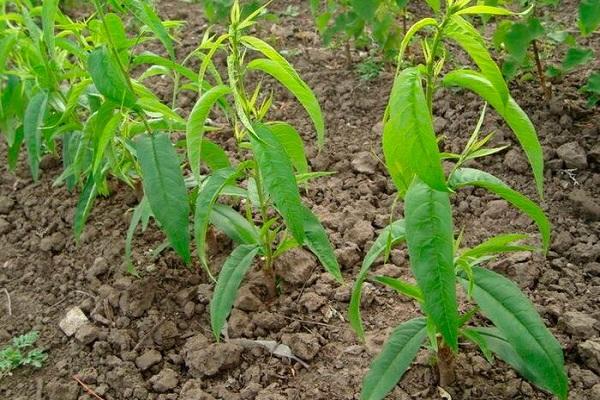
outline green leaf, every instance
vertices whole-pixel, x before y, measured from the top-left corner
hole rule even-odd
[[[415,173],[425,182],[432,187],[442,191],[447,190],[438,147],[431,118],[421,83],[421,77],[418,69],[413,67],[405,69],[397,75],[391,92],[389,104],[389,118],[385,123],[383,133],[383,150],[387,168],[401,195],[405,193]]]
[[[448,193],[434,190],[420,180],[414,180],[406,194],[404,211],[406,227],[406,237],[411,266],[413,272],[424,296],[423,310],[434,322],[448,346],[456,352],[458,345],[458,316],[455,285],[455,278],[453,258],[453,231],[452,212]]]
[[[361,18],[367,21],[373,20],[378,7],[382,0],[350,0],[350,3],[354,12]]]
[[[594,59],[594,53],[591,49],[587,48],[577,47],[572,47],[568,49],[566,54],[562,62],[561,67],[564,72],[569,72],[580,66],[589,62]]]
[[[135,95],[128,85],[126,79],[120,69],[116,61],[110,52],[106,47],[101,47],[92,51],[88,57],[88,71],[97,89],[103,96],[116,103],[132,109],[136,109],[136,99]]]
[[[489,347],[487,341],[477,330],[477,328],[466,328],[461,331],[461,335],[479,347],[486,359],[490,364],[493,363],[494,359]]]
[[[268,127],[282,145],[296,170],[300,174],[304,174],[309,172],[309,168],[305,153],[304,144],[298,132],[292,125],[282,122],[275,122],[267,125]]]
[[[441,3],[440,5],[441,1],[439,0],[426,0],[426,2],[432,9],[436,13],[440,11]]]
[[[514,15],[515,13],[505,8],[485,5],[476,5],[478,6],[473,6],[462,9],[456,12],[456,15],[474,14],[481,15],[504,15],[502,16]]]
[[[469,55],[480,69],[482,73],[490,82],[498,94],[501,104],[506,104],[509,97],[509,93],[508,88],[501,71],[492,58],[480,33],[470,24],[460,16],[455,15],[450,18],[444,31],[446,35],[458,43]]]
[[[544,165],[542,148],[539,142],[535,128],[527,115],[511,97],[503,104],[498,93],[490,82],[484,76],[477,72],[469,70],[457,70],[446,74],[443,81],[444,85],[463,87],[476,93],[487,101],[507,123],[514,132],[526,155],[532,168],[538,194],[543,198],[543,171]]]
[[[186,129],[186,144],[190,167],[196,179],[200,177],[200,163],[202,152],[202,146],[206,120],[210,111],[216,102],[222,97],[230,93],[231,89],[227,86],[222,85],[213,87],[201,96],[193,108],[188,118]]]
[[[304,206],[304,219],[305,245],[315,254],[327,272],[329,272],[338,282],[342,282],[343,280],[339,265],[333,249],[326,232],[317,217],[313,214],[311,210]]]
[[[523,195],[510,188],[509,186],[491,174],[476,169],[468,168],[459,168],[451,177],[449,183],[451,187],[456,188],[467,186],[475,186],[484,188],[498,195],[529,216],[537,225],[542,237],[543,249],[547,250],[550,243],[550,235],[551,225],[541,208],[535,203]]]
[[[139,135],[135,141],[137,155],[142,172],[144,191],[153,213],[165,232],[172,246],[182,258],[187,265],[190,261],[190,241],[188,216],[190,211],[185,183],[179,163],[179,158],[167,134],[156,133],[151,135]]]
[[[595,31],[600,25],[600,0],[580,0],[579,5],[578,11],[579,17],[579,26],[581,31],[583,35],[587,35]]]
[[[303,244],[305,239],[304,224],[305,209],[302,203],[295,179],[291,162],[281,144],[269,128],[261,124],[254,124],[253,126],[257,137],[250,135],[251,144],[257,161],[257,165],[267,193],[271,196],[277,209],[283,218],[292,235],[299,244]]]
[[[213,142],[205,138],[202,141],[200,158],[211,170],[216,170],[228,167],[231,165],[230,161],[226,153],[220,146]]]
[[[42,90],[32,97],[26,109],[23,122],[24,130],[24,138],[28,156],[28,160],[32,176],[35,182],[39,177],[39,164],[41,157],[41,139],[44,120],[48,102],[48,93]]]
[[[175,61],[175,53],[173,41],[156,12],[147,0],[124,0],[124,2],[137,18],[151,30],[164,46],[171,59]]]
[[[92,176],[89,176],[80,195],[76,208],[74,216],[73,228],[75,239],[78,241],[81,235],[97,194],[97,188],[96,183]]]
[[[383,229],[367,253],[363,261],[352,290],[352,294],[348,311],[348,318],[353,329],[362,340],[364,337],[364,329],[361,318],[360,312],[360,308],[362,289],[362,285],[366,279],[370,268],[377,259],[386,249],[405,241],[405,225],[404,220],[397,220]]]
[[[255,245],[239,245],[231,254],[225,262],[219,274],[218,279],[210,305],[210,313],[212,332],[218,342],[221,331],[234,303],[238,290],[244,276],[251,266],[255,257],[260,249]]]
[[[141,221],[144,213],[149,213],[149,205],[145,196],[135,208],[127,231],[125,245],[125,258],[124,262],[126,267],[126,271],[127,271],[134,275],[138,275],[136,270],[132,262],[132,243],[134,234],[137,227]]]
[[[196,73],[190,69],[183,66],[175,62],[150,52],[144,52],[139,55],[135,56],[132,61],[132,66],[135,66],[145,64],[162,66],[183,76],[193,82],[198,83],[198,77]]]
[[[407,296],[421,303],[424,301],[422,293],[418,286],[405,281],[401,279],[394,278],[385,276],[377,276],[373,279],[377,282],[389,287],[399,293]]]
[[[503,41],[507,52],[520,64],[524,62],[527,56],[527,51],[531,43],[544,35],[544,29],[539,19],[535,18],[529,18],[526,22],[518,23],[514,23],[508,27],[507,31],[505,32]]]
[[[210,223],[238,244],[252,244],[256,245],[260,242],[259,233],[256,227],[252,224],[240,214],[229,206],[218,204],[213,204],[212,212],[210,216]]]
[[[208,268],[205,251],[206,235],[210,215],[212,211],[212,207],[218,198],[219,195],[225,186],[232,183],[236,176],[236,170],[232,168],[226,168],[215,171],[207,180],[200,191],[196,200],[194,220],[194,233],[196,241],[197,251],[199,257],[205,268]]]
[[[475,247],[463,250],[460,255],[461,259],[472,257],[473,258],[478,258],[496,255],[500,253],[516,251],[531,251],[535,249],[531,246],[514,244],[517,242],[526,239],[528,235],[522,234],[503,234],[492,237],[486,240]]]
[[[94,174],[99,173],[101,164],[104,158],[105,149],[115,135],[117,131],[118,126],[121,122],[122,114],[117,112],[113,114],[103,127],[99,127],[99,132],[96,133],[95,144],[93,167]]]
[[[54,57],[55,49],[55,45],[54,40],[55,36],[54,32],[55,20],[58,9],[59,0],[46,0],[42,2],[42,18],[43,36],[49,56],[52,58]]]
[[[399,56],[400,60],[404,55],[405,51],[414,35],[423,28],[427,26],[436,26],[438,25],[436,20],[432,18],[423,18],[412,25],[407,31],[403,38],[399,48]]]
[[[22,125],[15,130],[15,134],[13,144],[9,147],[8,152],[8,164],[10,171],[14,171],[16,167],[20,151],[21,146],[24,140],[24,130]]]
[[[534,306],[515,284],[506,278],[492,271],[473,266],[474,282],[473,297],[480,307],[483,314],[491,320],[512,347],[517,355],[526,362],[528,372],[526,376],[530,373],[534,383],[550,391],[562,399],[567,399],[568,383],[564,368],[564,361],[561,346],[545,326]],[[460,282],[466,287],[470,283],[463,277]]]
[[[289,72],[286,68],[282,68],[280,63],[269,59],[260,58],[250,61],[246,67],[250,70],[260,70],[270,75],[280,82],[283,86],[293,94],[305,109],[309,115],[315,127],[319,144],[320,145],[324,144],[325,130],[324,120],[319,102],[311,89],[302,81],[296,76]]]
[[[17,42],[18,37],[16,33],[12,33],[4,37],[0,40],[0,72],[4,72],[5,67],[8,56],[12,51]]]
[[[415,357],[427,335],[425,318],[417,318],[403,323],[394,330],[383,347],[381,352],[371,365],[368,373],[363,381],[363,385],[360,400],[382,400],[393,389],[406,371]]]

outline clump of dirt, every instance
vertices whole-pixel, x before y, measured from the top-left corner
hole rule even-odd
[[[301,17],[280,17],[279,26],[287,27],[284,33],[274,31],[280,48],[298,50],[292,61],[322,102],[328,128],[327,147],[318,153],[310,121],[290,95],[283,94],[271,80],[264,84],[277,92],[272,118],[291,121],[304,135],[313,170],[330,170],[337,173],[309,185],[304,197],[326,226],[343,268],[346,284],[340,285],[322,271],[310,254],[301,250],[281,260],[277,268],[283,280],[281,297],[268,301],[258,272],[245,281],[227,326],[228,340],[216,343],[211,335],[207,308],[213,287],[197,264],[188,270],[170,250],[153,259],[149,252],[162,242],[163,236],[155,227],[135,236],[134,261],[143,278],[139,279],[124,275],[122,263],[124,239],[136,195],[129,188],[115,183],[111,196],[98,200],[78,246],[71,237],[71,223],[77,198],[51,182],[61,173],[57,161],[47,156],[41,181],[32,183],[23,158],[15,175],[0,166],[0,287],[6,288],[12,300],[12,317],[6,311],[7,303],[0,296],[0,343],[31,329],[39,330],[41,343],[51,358],[41,370],[23,369],[0,381],[0,399],[92,399],[73,378],[73,374],[103,399],[234,399],[357,399],[363,377],[393,326],[418,314],[417,306],[382,287],[366,284],[363,308],[367,339],[360,344],[345,320],[351,282],[377,232],[388,223],[395,191],[380,162],[381,119],[393,76],[388,71],[372,82],[361,82],[330,49],[321,49],[305,3],[297,1]],[[546,196],[544,206],[554,225],[552,247],[546,258],[528,252],[518,253],[493,263],[490,267],[511,277],[524,289],[564,348],[573,399],[600,399],[600,312],[597,300],[600,290],[600,254],[598,202],[600,194],[600,160],[598,149],[600,111],[584,107],[577,90],[583,76],[571,75],[554,85],[555,98],[548,104],[533,83],[521,82],[513,87],[513,95],[536,124],[545,152]],[[454,399],[551,399],[549,395],[533,387],[502,362],[489,364],[477,350],[465,344],[457,360],[458,381],[450,391]],[[499,232],[536,231],[531,221],[483,190],[467,189],[455,195],[456,228],[465,227],[465,241],[470,245]],[[443,144],[446,150],[459,151],[477,120],[483,103],[468,93],[443,91],[436,96],[436,130],[447,138]],[[511,132],[492,111],[486,117],[484,129],[496,132],[492,143],[513,145],[511,149],[479,164],[533,198],[532,176]],[[424,349],[389,399],[440,399],[429,354]],[[161,13],[168,17],[188,21],[177,54],[184,54],[195,48],[206,26],[195,4],[172,0],[160,2]],[[378,271],[411,279],[405,249],[393,250],[389,264],[375,266]],[[58,325],[72,307],[79,307],[89,321],[68,338]],[[300,361],[278,356],[261,345],[243,345],[256,340],[267,340],[287,346]],[[210,255],[212,265],[221,265],[231,244],[217,239]],[[169,84],[157,78],[152,89],[169,98]],[[178,105],[187,113],[195,101],[193,94],[185,94]],[[576,6],[568,2],[559,12],[569,16]],[[231,148],[228,138],[216,135],[212,138]]]

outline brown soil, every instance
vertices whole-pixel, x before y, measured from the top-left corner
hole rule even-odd
[[[7,288],[12,302],[12,316],[8,315],[6,297],[0,291],[0,344],[31,329],[40,330],[40,341],[50,358],[41,370],[22,369],[0,381],[0,399],[92,399],[71,376],[76,375],[103,399],[358,399],[362,377],[392,327],[418,314],[416,305],[379,286],[367,285],[363,313],[368,336],[365,344],[359,343],[345,320],[350,286],[361,260],[377,232],[387,224],[395,190],[379,161],[380,121],[393,75],[385,71],[376,81],[362,82],[346,65],[338,50],[320,48],[305,2],[296,2],[302,10],[299,18],[282,17],[277,27],[261,26],[261,34],[276,39],[280,49],[295,50],[291,60],[321,100],[328,127],[327,148],[320,154],[311,143],[307,147],[313,170],[329,170],[337,173],[310,185],[304,197],[326,226],[344,269],[346,284],[339,286],[317,266],[313,257],[301,251],[281,260],[278,267],[283,278],[282,295],[270,303],[261,298],[260,279],[247,279],[228,324],[230,340],[214,345],[206,309],[211,286],[199,268],[186,269],[174,253],[167,250],[154,260],[149,254],[164,238],[154,227],[135,236],[134,260],[143,278],[126,277],[122,269],[124,237],[136,198],[131,189],[115,184],[112,196],[97,201],[79,245],[71,237],[71,223],[77,196],[51,184],[60,173],[58,161],[45,157],[43,179],[33,184],[23,159],[15,176],[0,165],[0,288]],[[585,108],[577,89],[585,77],[582,72],[553,83],[554,98],[547,103],[533,82],[517,82],[512,93],[536,124],[546,154],[546,196],[544,206],[553,223],[553,246],[547,257],[524,252],[496,261],[491,267],[511,277],[525,290],[563,346],[571,385],[570,399],[600,399],[600,310],[597,299],[600,292],[600,220],[598,200],[600,195],[600,110]],[[501,361],[490,366],[477,350],[465,343],[457,360],[458,380],[450,390],[453,399],[551,399],[549,395],[532,387]],[[457,229],[464,228],[467,244],[501,232],[536,231],[531,221],[483,190],[464,190],[455,197]],[[436,129],[446,136],[445,150],[458,151],[478,118],[482,102],[469,94],[443,91],[436,100]],[[424,350],[389,399],[441,399],[428,355]],[[530,196],[536,195],[523,153],[515,146],[485,161],[482,166]],[[159,5],[165,17],[187,20],[179,52],[184,55],[196,46],[206,26],[197,6],[182,1],[168,0]],[[291,97],[279,91],[271,117],[291,121],[312,141],[310,121]],[[83,334],[69,338],[59,329],[59,321],[76,305],[92,320]],[[272,340],[286,344],[309,366],[277,357],[260,347],[238,338]],[[485,131],[496,131],[494,144],[516,144],[513,134],[492,111],[486,118]],[[394,250],[390,263],[376,268],[410,279],[405,249]],[[212,265],[220,265],[232,245],[219,237],[212,249]],[[183,111],[189,111],[196,98],[185,95],[179,100]],[[168,98],[169,83],[156,80],[154,89]],[[574,18],[574,5],[563,5],[564,18]],[[276,2],[275,8],[284,9],[288,2]]]

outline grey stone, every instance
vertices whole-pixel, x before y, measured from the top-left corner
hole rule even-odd
[[[74,307],[69,310],[64,318],[59,322],[59,326],[64,333],[68,336],[71,336],[76,333],[78,329],[89,322],[87,317],[79,307]]]
[[[576,142],[570,142],[560,146],[557,150],[558,156],[564,161],[567,168],[584,169],[588,166],[586,154],[584,149]]]
[[[150,383],[152,384],[152,388],[157,392],[162,393],[168,392],[176,387],[179,381],[179,377],[177,373],[173,370],[169,368],[165,368],[156,375],[150,378]]]
[[[162,356],[160,352],[154,349],[146,351],[141,355],[135,359],[135,363],[138,368],[143,371],[158,363],[162,360]]]

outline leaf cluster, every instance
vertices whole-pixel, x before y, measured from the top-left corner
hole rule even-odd
[[[37,331],[31,331],[23,335],[13,338],[11,342],[0,350],[0,379],[5,376],[10,375],[12,371],[23,366],[31,366],[35,368],[41,368],[44,362],[47,358],[47,354],[41,349],[37,348],[26,350],[31,347],[33,347],[38,338],[39,334]]]

